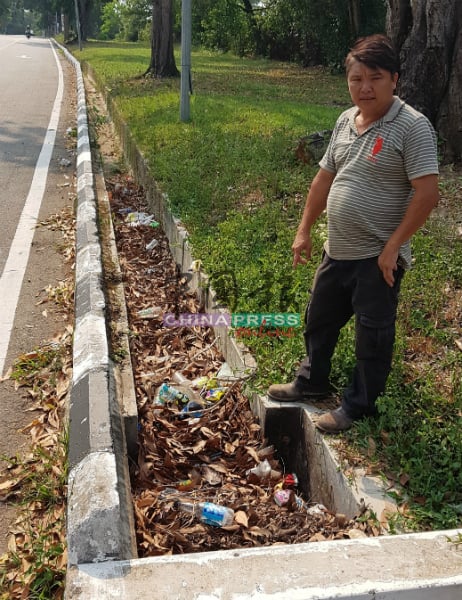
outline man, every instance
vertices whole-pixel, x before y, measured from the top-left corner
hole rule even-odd
[[[292,246],[294,267],[310,259],[312,246],[310,231],[318,217],[327,208],[328,236],[321,264],[316,272],[311,299],[306,312],[305,341],[307,356],[302,362],[292,383],[271,385],[267,396],[274,401],[289,402],[320,399],[330,394],[329,377],[332,357],[341,329],[354,314],[356,331],[356,363],[350,385],[343,392],[340,407],[321,416],[315,424],[322,431],[336,433],[350,428],[355,420],[376,414],[376,399],[384,390],[391,367],[398,296],[402,276],[411,263],[410,238],[424,223],[439,199],[437,154],[434,130],[426,117],[409,106],[394,95],[399,75],[398,59],[388,38],[381,35],[373,35],[357,41],[345,60],[348,87],[354,107],[344,112],[338,119],[330,142],[308,194],[305,209]]]

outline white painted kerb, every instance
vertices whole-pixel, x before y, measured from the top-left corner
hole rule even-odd
[[[448,541],[448,537],[455,538],[458,531],[449,531],[355,540],[342,540],[294,545],[160,557],[80,566],[71,577],[71,586],[68,590],[74,600],[123,598],[127,600],[298,600],[340,598],[354,600],[364,599],[385,600],[460,600],[462,596],[462,547]]]

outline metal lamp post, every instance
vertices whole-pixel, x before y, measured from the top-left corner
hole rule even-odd
[[[181,39],[181,85],[180,108],[180,119],[184,122],[189,121],[190,117],[190,103],[191,81],[191,0],[182,0],[182,16]]]

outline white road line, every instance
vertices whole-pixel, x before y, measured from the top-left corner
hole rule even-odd
[[[62,69],[55,50],[50,41],[50,43],[58,69],[58,88],[45,138],[35,169],[31,185],[16,231],[3,272],[0,279],[0,302],[1,306],[0,327],[0,375],[3,375],[6,358],[17,305],[24,276],[27,265],[39,213],[46,186],[48,171],[55,142],[59,120],[64,87]]]

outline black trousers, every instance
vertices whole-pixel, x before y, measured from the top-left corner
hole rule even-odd
[[[354,314],[356,335],[355,344],[356,363],[350,385],[343,391],[342,405],[346,413],[353,419],[376,414],[375,400],[384,392],[391,366],[395,336],[395,324],[400,284],[404,271],[400,266],[395,273],[395,283],[393,287],[387,285],[377,264],[377,257],[358,260],[333,260],[325,252],[322,261],[316,273],[311,297],[306,311],[304,336],[307,356],[302,362],[297,373],[299,384],[328,385],[332,358],[341,329]]]

